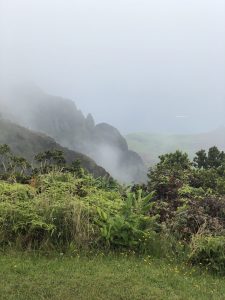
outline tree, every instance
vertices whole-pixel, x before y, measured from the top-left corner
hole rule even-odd
[[[4,145],[0,145],[0,158],[1,164],[3,168],[4,172],[7,172],[9,162],[11,154],[11,150],[9,146],[6,144],[2,144]]]
[[[196,155],[193,160],[194,164],[195,167],[200,169],[202,168],[206,169],[208,165],[208,158],[205,150],[201,149],[203,150],[198,151],[196,154]]]
[[[84,173],[84,171],[81,166],[81,162],[78,158],[78,160],[76,160],[71,163],[71,167],[69,168],[71,172],[75,174],[76,177],[81,178],[83,177]]]
[[[211,147],[208,152],[208,158],[207,160],[208,164],[208,168],[218,168],[222,163],[223,155],[224,153],[219,151],[217,147],[215,146],[213,147]]]
[[[29,162],[24,158],[23,157],[11,156],[11,172],[15,174],[16,173],[18,172],[20,175],[24,175],[28,170],[28,169],[32,167],[31,166]]]
[[[210,148],[209,149],[207,154],[205,150],[201,150],[197,152],[195,157],[193,161],[194,161],[194,165],[196,168],[203,169],[209,169],[214,168],[216,169],[220,167],[225,164],[225,155],[224,151],[219,151],[219,149],[215,146]]]
[[[159,166],[163,166],[169,168],[180,170],[181,169],[183,170],[190,169],[191,165],[191,163],[188,157],[188,154],[182,152],[178,150],[177,151],[173,153],[169,153],[164,155],[159,156],[160,162],[158,165]]]
[[[40,167],[41,173],[46,173],[54,169],[58,169],[58,167],[61,171],[64,167],[66,162],[64,156],[63,151],[59,150],[47,150],[47,151],[40,153],[35,156],[35,160],[40,163]]]
[[[148,183],[148,187],[149,191],[156,191],[156,196],[162,199],[167,199],[169,200],[177,198],[178,194],[178,190],[185,184],[188,184],[190,180],[192,163],[190,161],[187,154],[180,151],[176,151],[175,153],[171,153],[163,155],[159,157],[160,161],[155,167],[149,170],[148,177],[149,179]]]

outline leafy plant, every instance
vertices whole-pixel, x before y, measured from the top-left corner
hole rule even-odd
[[[218,273],[224,274],[225,272],[225,237],[223,236],[213,236],[195,235],[192,239],[190,246],[191,251],[189,255],[189,260],[194,264],[198,264],[203,265],[212,270],[212,271],[216,271]]]
[[[97,223],[101,228],[101,236],[108,246],[114,248],[118,247],[138,250],[143,252],[143,250],[148,251],[148,243],[153,240],[156,233],[157,225],[157,217],[151,217],[146,214],[149,210],[150,205],[149,202],[153,197],[153,193],[143,198],[141,197],[142,192],[140,189],[138,197],[136,197],[135,193],[128,193],[123,205],[116,215],[108,215],[105,211],[101,209],[97,209],[99,216]]]

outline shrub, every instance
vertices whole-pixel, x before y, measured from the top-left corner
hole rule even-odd
[[[221,235],[225,233],[225,208],[224,210],[225,203],[224,199],[217,198],[213,197],[206,197],[202,199],[185,199],[181,202],[179,207],[174,212],[171,218],[166,220],[167,226],[174,235],[179,239],[189,241],[191,240],[191,237],[199,232],[206,234],[212,234]]]
[[[189,159],[187,154],[179,151],[174,152],[176,153],[171,153],[159,156],[160,161],[155,167],[149,170],[148,177],[149,178],[148,185],[149,191],[155,191],[158,198],[161,199],[172,200],[178,197],[178,191],[184,184],[188,184],[190,180],[191,170],[191,163]]]
[[[87,249],[91,247],[95,247],[107,249],[124,249],[149,252],[153,247],[155,236],[160,229],[157,220],[157,216],[152,216],[148,215],[150,204],[153,194],[143,197],[141,190],[134,193],[130,192],[123,196],[115,189],[111,191],[107,188],[101,189],[98,184],[94,184],[95,179],[88,175],[81,178],[75,178],[71,173],[51,172],[51,173],[37,176],[32,182],[32,186],[16,184],[0,183],[0,194],[1,198],[0,207],[0,234],[2,246],[13,246],[25,249],[57,249],[61,251],[65,251],[69,248],[79,248]]]
[[[213,236],[195,235],[192,239],[190,246],[191,251],[189,255],[189,259],[191,263],[195,264],[199,264],[205,266],[209,269],[218,273],[225,274],[225,237],[223,236]]]
[[[12,202],[16,202],[21,200],[23,201],[31,199],[35,196],[36,191],[31,186],[19,184],[12,184],[2,181],[0,181],[0,203],[6,201]]]
[[[198,199],[204,197],[206,193],[202,187],[196,188],[192,187],[189,185],[184,185],[183,187],[178,190],[178,196],[182,198],[191,198]]]
[[[153,196],[153,194],[149,194],[148,196],[142,198],[142,192],[140,189],[138,197],[135,193],[128,193],[126,199],[123,204],[115,215],[110,215],[106,213],[102,209],[98,208],[99,217],[96,223],[100,226],[102,241],[105,242],[108,247],[117,248],[126,248],[130,250],[135,250],[149,252],[151,247],[151,243],[154,243],[154,239],[156,235],[156,231],[159,230],[159,226],[157,222],[157,216],[152,217],[146,214],[149,210],[150,205],[149,202]]]
[[[107,209],[114,213],[122,202],[120,195],[115,192],[109,192],[100,190],[95,187],[89,177],[82,179],[73,177],[72,174],[56,172],[38,176],[31,184],[36,188],[26,185],[12,184],[0,182],[0,230],[1,246],[9,245],[24,248],[38,249],[42,248],[67,249],[71,244],[75,244],[77,248],[86,248],[94,245],[100,235],[100,230],[95,223],[95,219],[98,207]]]

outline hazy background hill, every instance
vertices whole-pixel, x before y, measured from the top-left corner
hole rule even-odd
[[[41,152],[48,150],[53,150],[55,149],[62,150],[67,161],[69,163],[75,160],[80,160],[82,166],[96,177],[103,176],[109,176],[109,174],[101,167],[96,164],[93,160],[86,156],[82,154],[68,149],[59,145],[51,138],[43,134],[34,132],[26,128],[17,125],[9,121],[0,118],[0,144],[8,144],[15,155],[24,157],[31,162],[33,161],[35,155]]]
[[[10,92],[1,97],[2,111],[8,118],[21,125],[36,131],[44,133],[53,138],[61,145],[68,148],[85,154],[92,158],[96,163],[104,168],[115,178],[123,182],[142,182],[146,180],[146,168],[141,157],[133,151],[129,150],[126,140],[117,129],[106,123],[96,124],[93,117],[90,113],[86,116],[78,109],[72,100],[46,94],[39,88],[30,84],[25,86],[21,86],[10,90]]]
[[[215,145],[221,150],[225,150],[225,127],[221,127],[213,131],[190,135],[174,135],[164,134],[142,133],[133,133],[126,135],[126,139],[130,148],[140,154],[147,165],[152,165],[158,161],[158,156],[165,153],[172,152],[178,149],[187,152],[192,158],[196,152],[201,149],[207,149]]]

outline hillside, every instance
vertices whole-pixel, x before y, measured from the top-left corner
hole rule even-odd
[[[46,94],[40,89],[32,85],[11,90],[11,94],[6,97],[2,97],[4,104],[2,111],[6,114],[8,118],[23,126],[27,127],[35,131],[44,133],[53,138],[61,145],[68,148],[85,154],[92,158],[99,165],[103,167],[115,178],[123,182],[142,182],[146,180],[146,168],[141,157],[135,152],[129,150],[127,143],[125,139],[116,128],[106,123],[96,124],[92,115],[90,114],[85,117],[72,100]]]
[[[225,150],[225,128],[221,127],[213,131],[199,134],[187,135],[170,135],[162,134],[140,133],[133,133],[126,135],[126,139],[129,147],[140,154],[147,165],[152,165],[158,161],[158,156],[165,153],[172,152],[179,149],[188,153],[192,158],[199,149],[207,149],[215,145],[221,150]]]
[[[23,127],[15,124],[9,121],[3,120],[5,119],[0,119],[0,144],[8,144],[15,155],[22,156],[31,161],[35,155],[41,152],[48,150],[58,149],[63,151],[66,159],[68,163],[76,160],[80,160],[82,166],[95,176],[102,176],[109,175],[103,168],[99,166],[91,159],[85,155],[68,149],[59,145],[59,144],[54,141],[54,139],[47,136],[43,134],[34,132]]]

